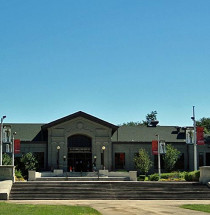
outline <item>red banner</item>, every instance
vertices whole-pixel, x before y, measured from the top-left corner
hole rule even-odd
[[[14,142],[14,154],[19,154],[20,152],[20,139],[15,139]]]
[[[152,140],[152,154],[154,155],[158,155],[158,141],[156,140]]]
[[[198,127],[196,128],[197,136],[197,145],[204,145],[205,144],[204,141],[204,128],[202,127]]]

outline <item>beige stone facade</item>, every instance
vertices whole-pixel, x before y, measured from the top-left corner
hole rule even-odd
[[[101,159],[100,161],[102,150],[102,146],[106,147],[104,154],[104,158],[105,164],[106,169],[111,170],[112,162],[112,147],[111,140],[112,132],[111,128],[106,127],[102,125],[89,120],[82,117],[78,117],[76,118],[48,128],[48,164],[52,169],[56,168],[57,164],[57,152],[58,154],[57,146],[60,146],[59,161],[61,168],[68,168],[68,158],[70,155],[68,147],[68,142],[67,144],[68,137],[75,135],[82,135],[87,136],[91,138],[92,146],[91,153],[92,161],[94,160],[94,156],[96,156],[96,165],[97,169],[101,169]],[[66,160],[63,159],[64,156],[66,156]]]

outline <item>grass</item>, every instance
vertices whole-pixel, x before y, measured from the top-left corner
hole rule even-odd
[[[210,213],[210,205],[200,204],[188,204],[180,206],[181,208],[193,210],[205,212]]]
[[[0,202],[0,215],[101,215],[99,212],[92,208],[84,206],[75,206],[57,205],[42,205],[22,204],[16,204],[10,203]]]

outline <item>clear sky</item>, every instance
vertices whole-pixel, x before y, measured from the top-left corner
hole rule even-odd
[[[81,110],[111,123],[118,124],[129,121],[140,121],[144,119],[146,114],[154,110],[158,111],[158,119],[161,125],[192,125],[192,106],[195,105],[196,118],[210,117],[210,0],[204,0],[113,0],[18,0],[0,0],[0,73],[1,77],[0,106],[0,115],[7,115],[5,122],[29,122],[34,123],[49,122]]]

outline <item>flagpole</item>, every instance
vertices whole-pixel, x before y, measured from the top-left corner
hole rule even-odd
[[[161,179],[161,167],[160,154],[160,144],[159,135],[156,135],[158,139],[158,169],[159,179]]]
[[[197,169],[197,137],[196,139],[197,136],[196,127],[195,112],[195,106],[193,106],[193,117],[190,118],[193,120],[194,132],[194,171],[198,170]]]

